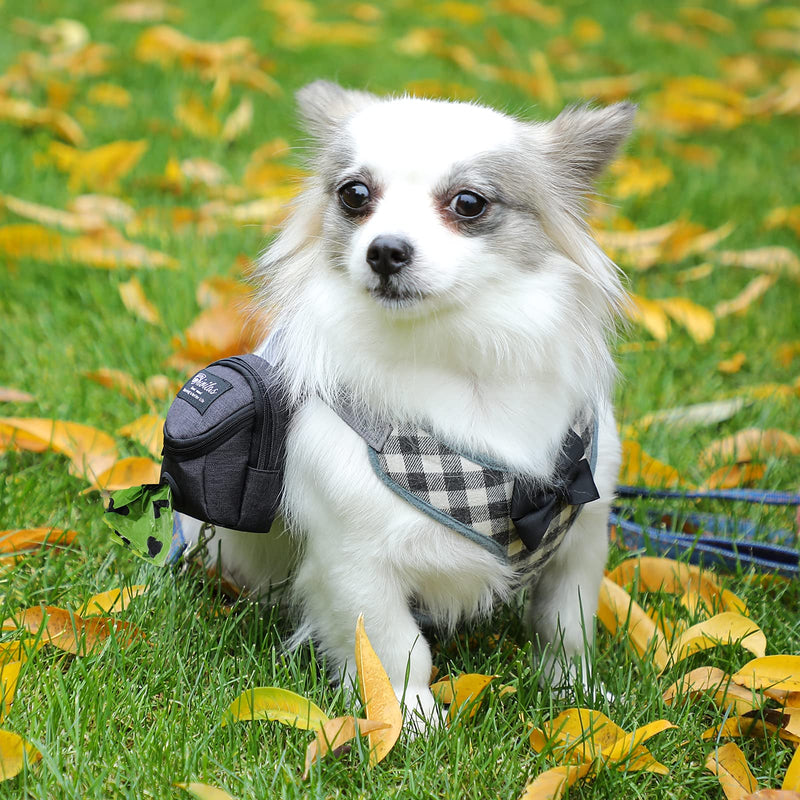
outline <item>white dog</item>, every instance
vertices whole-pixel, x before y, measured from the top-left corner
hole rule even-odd
[[[299,111],[314,142],[314,169],[282,231],[262,258],[263,302],[278,310],[279,335],[269,348],[297,410],[288,435],[283,521],[265,535],[222,530],[214,546],[229,577],[256,592],[291,576],[291,594],[302,615],[301,636],[312,635],[338,673],[354,677],[354,633],[358,614],[405,708],[432,718],[431,655],[414,613],[417,608],[445,626],[488,611],[522,585],[527,587],[526,623],[542,642],[562,646],[567,656],[580,655],[592,634],[599,586],[607,556],[607,516],[619,465],[619,446],[609,395],[615,370],[606,344],[624,297],[617,270],[593,240],[581,215],[584,196],[631,130],[635,107],[623,103],[600,109],[568,108],[550,123],[529,123],[478,105],[402,97],[385,99],[318,81],[298,92]],[[386,478],[394,463],[345,420],[354,415],[414,450],[414,432],[429,434],[435,453],[444,452],[444,481],[460,481],[447,464],[464,453],[466,466],[498,477],[491,521],[431,515],[420,502]],[[512,485],[565,497],[563,473],[584,453],[600,497],[556,518],[568,523],[521,544],[507,518]],[[572,429],[578,457],[563,459]],[[478,506],[490,490],[480,483]]]

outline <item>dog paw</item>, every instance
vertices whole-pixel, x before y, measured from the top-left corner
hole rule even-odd
[[[404,714],[404,731],[412,738],[428,734],[433,730],[443,727],[444,723],[443,709],[435,700],[431,691],[426,687],[415,692],[409,686],[401,700]]]

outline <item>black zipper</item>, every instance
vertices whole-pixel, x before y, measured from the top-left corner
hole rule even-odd
[[[250,383],[256,405],[256,419],[261,421],[258,452],[255,460],[257,469],[264,470],[267,466],[267,456],[274,452],[274,433],[272,423],[272,411],[269,393],[267,387],[258,371],[243,358],[234,356],[218,362],[228,366],[243,374],[243,371],[247,373],[244,377]]]
[[[191,439],[176,439],[168,435],[165,429],[165,449],[178,460],[185,460],[212,450],[222,441],[250,424],[255,412],[255,407],[252,403],[234,412],[224,423],[218,424],[215,428]]]

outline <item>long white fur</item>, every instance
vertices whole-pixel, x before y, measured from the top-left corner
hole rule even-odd
[[[268,535],[222,531],[218,540],[224,570],[238,583],[259,591],[293,573],[292,596],[302,616],[301,632],[318,640],[335,673],[352,677],[355,622],[363,612],[367,632],[405,706],[431,718],[435,706],[428,685],[432,657],[408,606],[412,596],[442,624],[453,626],[460,617],[486,613],[509,595],[513,575],[496,558],[401,500],[378,480],[368,462],[364,442],[326,404],[343,386],[377,413],[396,420],[421,421],[455,446],[486,454],[523,473],[545,479],[551,474],[563,435],[578,409],[590,403],[600,411],[599,457],[594,478],[602,498],[587,505],[529,599],[526,621],[546,641],[559,640],[568,656],[583,653],[584,635],[591,637],[597,595],[606,557],[606,522],[619,462],[619,445],[609,398],[613,369],[606,342],[623,295],[616,270],[587,233],[581,214],[582,197],[631,127],[632,107],[567,112],[550,124],[527,124],[483,107],[406,98],[382,100],[327,84],[312,84],[300,98],[308,127],[319,140],[320,160],[335,140],[346,141],[353,168],[369,167],[385,188],[373,214],[354,231],[343,265],[334,268],[322,221],[335,199],[320,177],[311,177],[284,229],[265,255],[264,301],[276,307],[282,336],[277,354],[288,391],[301,405],[288,435],[284,518]],[[521,268],[504,249],[446,227],[430,196],[450,166],[509,147],[525,151],[535,172],[540,234],[529,246],[538,254],[535,268]],[[379,234],[400,234],[415,243],[414,274],[427,297],[409,308],[391,308],[368,293],[375,278],[365,259],[366,246]]]

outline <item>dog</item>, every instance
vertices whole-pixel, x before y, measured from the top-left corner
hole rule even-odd
[[[610,395],[616,370],[608,346],[626,297],[618,270],[591,237],[584,218],[584,199],[632,129],[635,106],[625,102],[602,108],[571,107],[547,123],[525,121],[478,104],[403,97],[385,98],[318,80],[297,92],[299,112],[312,144],[312,171],[281,230],[260,260],[260,304],[276,310],[275,335],[265,347],[296,410],[288,433],[282,517],[267,535],[219,530],[214,547],[225,575],[254,593],[287,583],[301,620],[296,641],[312,636],[339,677],[354,680],[354,636],[358,615],[408,715],[432,721],[437,714],[429,683],[433,659],[419,624],[420,612],[447,629],[463,618],[485,615],[523,586],[526,591],[525,624],[549,653],[548,676],[560,682],[565,658],[582,657],[593,630],[599,588],[607,556],[607,518],[621,460]],[[448,458],[468,453],[467,469],[512,476],[532,493],[552,484],[576,418],[588,412],[591,443],[573,435],[584,472],[590,446],[595,499],[576,508],[544,562],[532,573],[484,546],[478,538],[428,513],[376,470],[376,452],[352,418],[352,408],[372,425],[404,433],[422,431]],[[494,520],[505,537],[511,525]],[[444,467],[444,481],[457,479]]]

